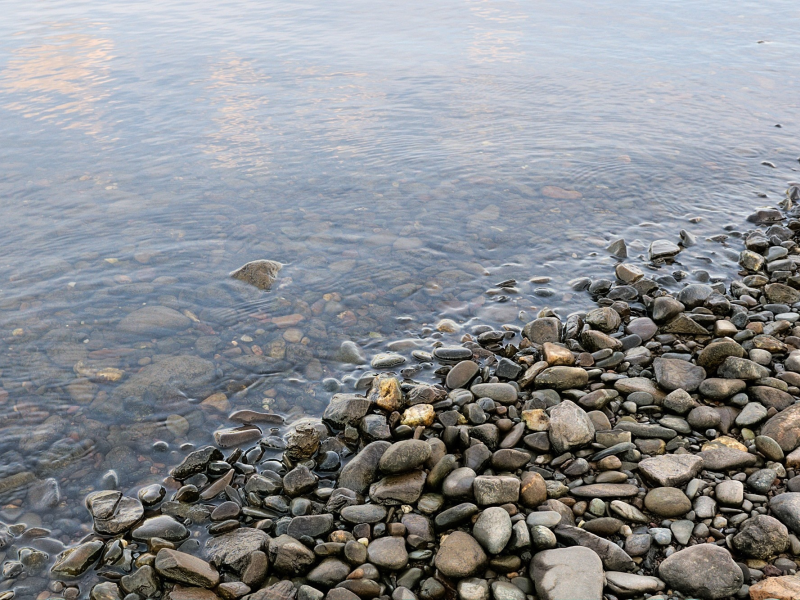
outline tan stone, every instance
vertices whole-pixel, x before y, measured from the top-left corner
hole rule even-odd
[[[575,361],[572,352],[567,348],[563,346],[549,342],[545,342],[543,345],[543,352],[546,362],[551,366],[561,365],[562,366],[569,366],[573,365]]]
[[[527,428],[533,431],[538,432],[547,431],[550,426],[550,420],[545,410],[541,409],[522,410],[522,418],[525,423]]]
[[[433,424],[435,419],[435,411],[431,405],[427,404],[420,404],[411,407],[404,411],[401,423],[412,427],[415,427],[420,425],[429,426]]]
[[[201,406],[214,409],[220,412],[226,413],[231,409],[230,403],[224,393],[220,392],[213,394],[201,402]]]
[[[750,600],[765,600],[769,599],[782,600],[797,600],[800,596],[800,577],[788,575],[786,576],[767,578],[750,586]]]
[[[744,452],[748,452],[748,448],[733,438],[726,436],[722,436],[704,444],[701,449],[703,451],[724,447],[732,448]]]

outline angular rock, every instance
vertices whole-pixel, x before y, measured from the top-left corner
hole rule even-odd
[[[686,548],[673,554],[662,562],[658,570],[660,578],[669,586],[686,594],[707,600],[717,600],[736,594],[745,581],[741,570],[727,550],[713,544],[704,543]]]

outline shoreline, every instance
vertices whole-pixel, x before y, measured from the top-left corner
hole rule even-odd
[[[531,600],[668,597],[668,590],[698,598],[796,598],[800,593],[795,557],[800,556],[800,404],[800,275],[800,222],[775,209],[758,209],[751,217],[754,229],[743,237],[741,280],[730,283],[691,283],[672,296],[661,286],[679,283],[670,273],[652,277],[615,242],[607,251],[620,260],[612,277],[575,280],[576,288],[589,292],[599,307],[563,318],[546,308],[522,328],[473,327],[458,345],[374,356],[366,395],[335,393],[319,422],[304,418],[280,438],[269,435],[270,415],[239,410],[241,422],[267,422],[264,431],[251,425],[215,431],[217,446],[192,451],[167,481],[142,488],[134,499],[115,491],[92,492],[86,501],[97,532],[58,557],[23,545],[35,534],[5,528],[7,552],[0,600],[9,600],[17,576],[52,569],[50,591],[65,598],[172,598],[278,600],[367,600],[392,596],[392,600]],[[693,240],[677,235],[678,242],[655,240],[650,247],[650,263],[667,266]],[[415,363],[433,363],[443,385],[415,383],[400,372]],[[458,334],[461,326],[448,319],[438,325],[445,333]],[[708,566],[703,573],[694,572],[699,560]]]

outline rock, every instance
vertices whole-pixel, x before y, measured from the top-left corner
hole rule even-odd
[[[430,458],[432,450],[430,445],[426,442],[422,440],[411,439],[394,443],[384,452],[379,461],[379,467],[381,471],[392,474],[401,473],[418,468]]]
[[[219,568],[225,567],[240,572],[247,566],[251,554],[257,551],[265,550],[268,546],[270,538],[264,531],[250,527],[242,527],[228,533],[208,539],[205,545],[206,556],[211,563]],[[321,517],[328,518],[332,525],[332,515],[316,515],[308,518]]]
[[[684,593],[707,600],[714,600],[728,597],[737,593],[745,581],[741,570],[727,550],[713,544],[699,544],[676,552],[662,562],[658,570],[660,578],[664,580],[667,585]]]
[[[551,444],[557,453],[562,453],[574,448],[583,446],[592,442],[594,438],[595,428],[587,413],[576,404],[568,400],[564,401],[553,408],[550,413],[550,428],[548,433]]]
[[[787,492],[775,496],[769,501],[769,506],[773,515],[792,531],[796,534],[800,534],[800,493],[796,492]]]
[[[783,576],[766,578],[749,586],[749,594],[750,600],[795,600],[800,597],[800,577],[793,575],[787,575]]]
[[[733,480],[727,480],[718,483],[715,489],[715,496],[717,501],[723,505],[736,507],[741,506],[744,498],[744,486],[741,481]]]
[[[456,364],[447,374],[445,382],[446,386],[451,389],[463,388],[476,376],[480,369],[479,364],[471,360],[465,360]]]
[[[728,357],[743,358],[745,353],[741,345],[728,337],[719,341],[712,342],[705,347],[698,356],[697,364],[712,372],[725,362]]]
[[[769,376],[770,372],[767,368],[747,359],[728,356],[718,369],[718,373],[721,377],[731,379],[739,379],[749,381],[765,378]]]
[[[487,557],[479,543],[470,535],[460,531],[454,531],[442,541],[434,560],[435,567],[446,577],[461,578],[474,576],[482,572],[487,563]]]
[[[35,511],[46,511],[56,507],[61,500],[61,492],[57,480],[53,478],[48,478],[34,483],[28,488],[27,497],[27,505]]]
[[[489,596],[489,586],[487,580],[476,578],[467,578],[458,582],[457,589],[459,600],[488,600]]]
[[[477,504],[481,506],[496,504],[502,504],[510,502],[516,502],[519,500],[520,484],[520,479],[509,476],[479,476],[474,479],[473,486],[473,492]]]
[[[325,559],[310,571],[306,577],[310,583],[319,585],[325,587],[332,587],[346,579],[351,570],[349,565],[337,558],[330,557]]]
[[[482,383],[473,385],[469,390],[478,398],[487,397],[502,404],[510,404],[516,402],[517,398],[517,389],[509,383]]]
[[[639,462],[638,467],[639,472],[649,480],[656,483],[662,487],[679,487],[687,483],[699,473],[703,467],[703,460],[699,456],[688,454],[668,454],[645,459]]]
[[[137,569],[134,573],[124,576],[120,579],[120,586],[127,594],[136,594],[143,597],[151,597],[155,595],[159,592],[159,582],[156,576],[155,571],[150,565],[144,565]]]
[[[305,574],[315,562],[315,556],[313,552],[300,542],[288,535],[284,534],[270,540],[269,543],[269,563],[276,573],[289,576],[295,576]]]
[[[434,422],[436,416],[435,411],[431,405],[427,404],[418,404],[411,407],[404,411],[401,424],[411,427],[425,426],[426,427],[431,426]]]
[[[90,494],[86,499],[86,505],[93,517],[95,530],[99,533],[105,535],[117,535],[127,530],[141,519],[144,513],[144,508],[139,500],[123,496],[118,491],[101,491]]]
[[[338,482],[339,487],[349,489],[361,494],[363,494],[374,480],[378,470],[379,461],[391,444],[385,441],[375,441],[364,447],[341,471]]]
[[[281,581],[270,586],[261,589],[247,596],[247,600],[294,600],[297,592],[292,581]],[[356,600],[355,594],[350,593],[347,595],[341,595],[334,600]],[[340,590],[346,593],[347,590]]]
[[[708,285],[700,283],[694,283],[686,286],[678,293],[677,300],[683,304],[688,309],[692,309],[703,305],[708,298],[714,293],[714,289]]]
[[[756,402],[749,402],[742,410],[740,414],[736,417],[735,422],[739,427],[752,427],[766,418],[768,412],[766,407]]]
[[[550,419],[544,409],[534,409],[530,410],[522,410],[522,418],[529,430],[536,432],[543,432],[548,430],[550,426]]]
[[[773,408],[779,412],[791,406],[795,401],[794,397],[790,394],[784,391],[772,387],[764,386],[754,386],[748,389],[748,395],[752,401],[760,403],[767,408]]]
[[[584,322],[605,333],[612,333],[617,331],[621,323],[621,317],[616,311],[609,307],[600,307],[589,311],[584,318]]]
[[[682,250],[679,246],[667,240],[655,240],[650,245],[648,253],[650,261],[656,261],[674,258]]]
[[[757,460],[754,455],[732,448],[722,447],[703,451],[698,454],[703,460],[704,469],[715,471],[725,471],[735,469],[741,469],[754,466]]]
[[[177,399],[184,400],[187,395],[202,394],[217,377],[217,371],[213,362],[191,355],[178,355],[164,358],[143,368],[113,390],[108,408],[117,406],[131,398],[143,398],[152,395],[162,401]]]
[[[579,547],[538,551],[530,564],[530,577],[534,580],[537,595],[540,600],[603,600],[604,575],[602,561],[591,549]]]
[[[676,299],[669,296],[662,296],[655,299],[653,303],[652,314],[654,321],[659,322],[669,321],[684,311],[686,307]]]
[[[800,445],[800,404],[795,404],[777,414],[768,420],[761,428],[761,436],[765,436],[773,439],[780,447],[784,453],[789,453]]]
[[[162,336],[186,329],[193,323],[190,319],[177,311],[165,306],[152,305],[141,308],[129,314],[118,323],[117,329],[123,332],[144,336]]]
[[[545,480],[539,473],[528,471],[523,473],[521,477],[520,494],[520,502],[525,506],[529,508],[535,508],[547,500],[547,492]]]
[[[705,397],[714,400],[723,400],[743,391],[747,387],[744,381],[737,379],[710,378],[703,381],[697,390]]]
[[[628,573],[612,571],[606,571],[607,587],[616,594],[623,596],[641,596],[645,594],[651,594],[663,590],[665,586],[664,582],[655,577],[649,576],[636,575]]]
[[[697,405],[694,399],[685,391],[681,389],[678,389],[673,391],[664,398],[661,404],[668,410],[681,414],[685,414]],[[701,388],[709,380],[707,379],[701,384]]]
[[[512,526],[511,519],[508,513],[505,509],[498,507],[491,507],[484,510],[478,518],[473,527],[472,535],[484,548],[488,554],[499,554],[510,540],[512,532]]]
[[[525,325],[523,329],[523,336],[536,344],[543,344],[546,342],[560,342],[563,328],[561,320],[556,317],[543,317],[530,322]]]
[[[692,509],[692,504],[688,497],[679,489],[672,487],[659,487],[651,490],[647,493],[644,502],[646,508],[651,512],[659,516],[671,518],[683,516]]]
[[[526,596],[525,592],[511,582],[503,581],[494,581],[491,586],[492,594],[494,600],[525,600]]]
[[[192,452],[186,456],[179,466],[175,467],[171,474],[174,479],[181,481],[187,479],[193,475],[204,472],[211,461],[218,461],[224,458],[220,450],[212,446],[208,446]]]
[[[770,302],[778,304],[788,304],[790,305],[800,301],[800,291],[781,283],[773,283],[764,286],[764,292]]]
[[[337,361],[350,364],[360,365],[366,363],[367,359],[363,351],[359,345],[354,342],[349,340],[346,340],[341,343],[339,350],[337,352],[335,357]]]
[[[366,523],[373,524],[384,520],[387,514],[387,510],[382,506],[378,505],[367,504],[361,505],[348,506],[342,509],[340,514],[343,519],[351,523]]]
[[[122,600],[122,595],[117,584],[110,582],[103,582],[92,587],[90,594],[90,600]],[[8,598],[12,598],[15,596],[8,596]]]
[[[383,537],[375,540],[371,541],[367,548],[367,553],[368,561],[381,568],[394,571],[404,568],[408,563],[409,558],[405,546],[405,540],[400,537]]]
[[[155,537],[163,539],[172,542],[179,542],[189,537],[189,532],[186,527],[170,516],[163,515],[147,518],[142,524],[132,530],[131,537],[135,540],[148,541]]]
[[[322,419],[336,429],[343,429],[348,425],[355,426],[366,415],[370,408],[371,403],[367,398],[352,394],[336,394],[332,398],[325,410]]]
[[[55,563],[51,569],[51,573],[57,577],[78,577],[84,573],[99,559],[104,547],[103,541],[97,540],[93,540],[81,544],[67,550],[60,554]]]
[[[671,391],[678,389],[682,389],[687,392],[695,391],[706,377],[705,369],[692,364],[684,360],[674,359],[656,358],[653,363],[656,379],[659,385],[666,390]]]
[[[284,492],[290,497],[296,497],[311,491],[317,486],[317,477],[306,466],[302,465],[293,469],[286,474],[283,479]]]
[[[190,585],[206,588],[214,588],[220,581],[219,573],[208,563],[196,557],[179,551],[166,548],[162,548],[156,556],[154,564],[156,570],[162,577]]]
[[[270,289],[283,265],[276,261],[264,259],[260,259],[246,263],[242,266],[229,274],[230,277],[244,282],[265,291]]]
[[[556,390],[562,390],[580,388],[584,387],[588,382],[588,375],[586,370],[578,367],[560,366],[554,366],[545,369],[534,378],[536,388],[548,388]]]
[[[419,499],[426,479],[426,473],[422,471],[414,471],[397,475],[387,476],[371,486],[369,494],[372,501],[381,504],[393,505],[400,504],[413,504]]]
[[[789,544],[789,533],[787,527],[777,519],[767,515],[758,515],[745,521],[740,530],[733,538],[732,543],[737,550],[749,557],[765,560],[785,551]]]
[[[578,497],[593,498],[619,498],[636,496],[638,493],[638,489],[635,485],[625,484],[598,483],[598,484],[583,485],[572,488],[572,494]]]
[[[373,403],[384,410],[389,411],[399,410],[403,403],[403,393],[397,378],[389,375],[383,374],[374,379],[367,398]]]
[[[719,412],[712,407],[708,406],[698,406],[690,411],[686,418],[689,425],[696,430],[704,431],[710,428],[715,428],[720,424],[721,416]]]
[[[555,529],[556,538],[563,543],[570,546],[579,546],[590,549],[600,557],[604,568],[611,570],[627,571],[633,569],[635,564],[629,555],[616,544],[582,529],[577,527],[561,525]]]

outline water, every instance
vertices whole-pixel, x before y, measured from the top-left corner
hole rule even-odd
[[[67,2],[5,3],[0,24],[0,189],[4,223],[0,280],[0,492],[2,521],[45,525],[65,544],[81,538],[90,526],[80,500],[114,469],[122,491],[163,478],[191,444],[205,443],[233,409],[269,407],[292,419],[320,414],[331,392],[319,382],[333,376],[348,390],[367,368],[340,363],[336,354],[342,340],[354,340],[371,356],[399,338],[429,350],[432,325],[445,316],[462,323],[520,324],[545,306],[568,312],[589,303],[566,284],[577,275],[610,275],[613,263],[603,250],[610,240],[624,236],[636,261],[654,238],[673,239],[684,228],[702,241],[682,254],[678,265],[692,281],[731,276],[739,246],[703,240],[709,236],[742,231],[753,207],[778,202],[788,181],[796,180],[800,9],[790,3],[582,2],[300,2]],[[258,257],[286,263],[274,288],[266,294],[228,279],[228,272]],[[176,330],[121,331],[120,320],[146,305],[175,309]],[[58,480],[62,497],[55,508],[35,507],[26,487],[47,477]],[[516,291],[498,293],[495,283],[516,278]],[[198,403],[216,392],[213,406]]]

